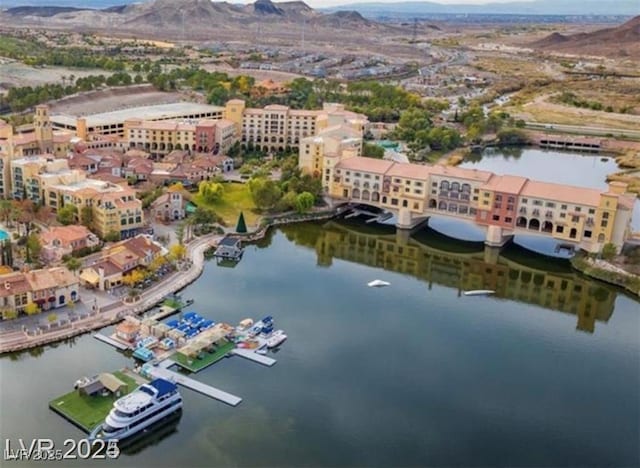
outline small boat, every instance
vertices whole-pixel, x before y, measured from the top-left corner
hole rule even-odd
[[[255,350],[255,353],[262,355],[266,355],[268,351],[264,347]]]
[[[486,295],[490,295],[495,293],[495,291],[491,290],[472,290],[468,291],[463,291],[464,296],[473,296]]]
[[[367,284],[370,287],[383,287],[391,285],[389,284],[391,283],[381,280],[377,279],[372,281]]]
[[[276,330],[266,341],[267,347],[270,348],[274,348],[280,345],[281,344],[288,338],[286,334],[284,334],[283,330]]]

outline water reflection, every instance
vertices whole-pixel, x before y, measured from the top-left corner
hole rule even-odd
[[[143,431],[123,441],[118,444],[122,454],[130,456],[139,453],[148,447],[156,445],[173,434],[177,432],[179,423],[182,416],[182,409],[166,417],[150,426]]]
[[[459,296],[464,290],[487,289],[496,290],[495,297],[532,304],[560,312],[577,315],[577,330],[593,333],[597,321],[607,322],[613,314],[616,293],[614,289],[590,280],[572,270],[567,260],[556,259],[533,253],[515,245],[511,245],[502,250],[485,247],[483,243],[452,240],[428,228],[422,230],[409,237],[396,233],[394,227],[365,225],[361,222],[340,220],[327,223],[323,226],[311,224],[293,229],[282,228],[288,238],[297,244],[315,248],[319,266],[330,266],[334,258],[350,261],[409,275],[425,281],[430,289],[434,283],[457,289]]]

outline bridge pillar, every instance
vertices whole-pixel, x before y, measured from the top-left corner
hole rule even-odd
[[[513,238],[513,234],[505,234],[504,230],[497,226],[488,226],[487,228],[485,240],[485,245],[492,247],[501,247]]]
[[[484,253],[484,262],[488,264],[495,265],[498,263],[499,256],[501,251],[501,247],[493,247],[485,244]]]
[[[411,235],[411,230],[407,229],[403,229],[397,228],[396,231],[396,243],[399,245],[407,245]]]
[[[412,214],[410,210],[406,208],[400,208],[398,212],[396,227],[398,229],[411,229],[414,227],[413,222],[413,218]]]

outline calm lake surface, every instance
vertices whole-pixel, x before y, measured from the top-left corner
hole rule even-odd
[[[633,466],[640,464],[640,303],[620,291],[572,272],[565,260],[539,256],[512,244],[498,257],[481,243],[453,241],[427,227],[408,240],[397,236],[392,228],[353,221],[299,224],[272,231],[259,245],[249,246],[236,268],[223,268],[209,261],[201,278],[182,293],[196,301],[192,309],[214,320],[236,323],[242,318],[272,315],[290,338],[274,356],[279,362],[269,369],[234,356],[198,373],[196,378],[245,399],[236,409],[183,388],[185,407],[180,420],[136,445],[107,465],[144,467],[235,466]],[[76,378],[133,365],[133,361],[87,335],[66,343],[0,358],[0,433],[3,439],[50,437],[60,442],[84,434],[47,408],[48,401],[70,390]],[[463,289],[496,289],[495,297],[466,297]],[[391,282],[388,288],[367,288],[366,283],[377,278]]]

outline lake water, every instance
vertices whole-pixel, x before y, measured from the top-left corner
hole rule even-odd
[[[269,369],[234,356],[200,373],[195,377],[245,399],[236,409],[184,389],[185,408],[181,420],[138,444],[108,466],[164,467],[244,466],[638,466],[640,428],[640,303],[622,292],[571,271],[566,261],[536,255],[512,244],[498,257],[480,243],[453,241],[427,228],[405,241],[390,228],[353,221],[298,224],[273,231],[257,245],[249,246],[236,268],[223,268],[209,261],[201,278],[182,293],[196,301],[192,309],[217,321],[238,322],[241,318],[271,315],[290,338],[274,356],[279,362]],[[5,439],[51,437],[59,441],[84,434],[47,408],[48,400],[70,390],[77,377],[133,365],[132,361],[86,334],[73,341],[0,358],[0,432]],[[463,289],[495,289],[495,297],[466,297]],[[388,280],[392,286],[378,289],[365,286],[372,279]]]

